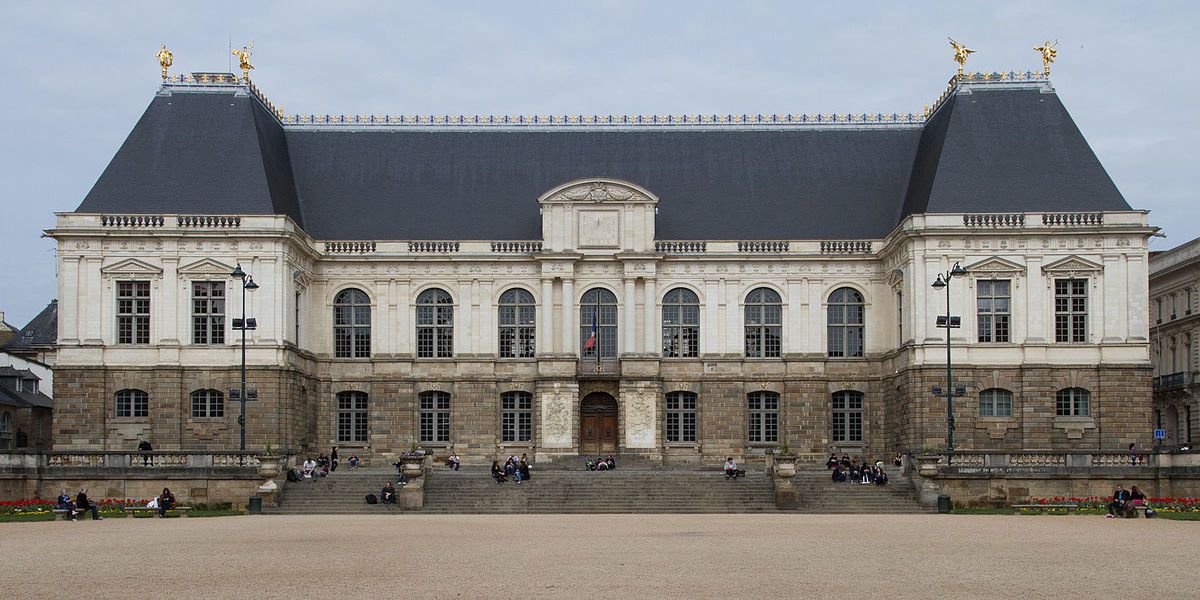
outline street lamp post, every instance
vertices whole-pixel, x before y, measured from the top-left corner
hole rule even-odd
[[[951,329],[960,327],[960,317],[951,316],[950,305],[950,283],[953,278],[964,276],[966,272],[957,261],[950,270],[944,274],[939,273],[936,280],[931,286],[935,289],[940,290],[944,288],[946,292],[946,314],[937,318],[937,327],[946,329],[946,384],[945,388],[947,435],[947,464],[951,461],[954,450],[953,435],[955,424],[953,408],[953,396],[965,394],[965,389],[960,390],[954,386],[952,376],[951,339]],[[939,390],[934,386],[935,396]]]
[[[240,452],[246,452],[246,427],[247,373],[246,352],[247,330],[257,327],[253,319],[246,319],[246,292],[256,290],[259,286],[254,281],[251,275],[244,272],[239,262],[230,276],[242,283],[242,319],[235,319],[234,328],[240,329],[242,334],[241,343],[240,394],[239,393],[240,409],[238,420],[240,432]]]

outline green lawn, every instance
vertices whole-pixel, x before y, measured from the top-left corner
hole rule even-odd
[[[13,522],[53,521],[55,516],[52,512],[45,514],[18,514],[0,515],[0,523]],[[189,517],[216,517],[242,515],[242,511],[224,510],[189,510]],[[121,518],[126,518],[125,513],[121,511],[111,512],[101,511],[101,515],[106,519]],[[134,518],[155,518],[155,513],[136,514]],[[168,513],[166,518],[179,518],[178,513]],[[79,516],[80,520],[91,520],[90,514]]]

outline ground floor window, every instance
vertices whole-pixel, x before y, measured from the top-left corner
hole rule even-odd
[[[678,391],[666,394],[666,412],[665,433],[667,442],[678,443],[695,442],[697,438],[697,394],[690,392]]]
[[[222,393],[216,390],[211,389],[194,391],[191,395],[191,412],[192,418],[219,418],[224,416],[224,398]]]
[[[502,394],[501,399],[501,442],[530,442],[532,438],[532,394],[527,392],[515,391]]]
[[[1056,414],[1059,416],[1090,416],[1090,394],[1087,390],[1080,388],[1067,388],[1058,391],[1056,395]]]
[[[446,443],[450,441],[450,405],[451,397],[449,393],[437,391],[422,392],[419,396],[420,411],[419,420],[419,438],[422,443]]]
[[[748,441],[752,443],[778,443],[779,403],[779,394],[772,392],[762,391],[752,393],[747,396],[748,407]]]
[[[996,388],[981,390],[979,398],[979,416],[984,417],[1007,417],[1012,416],[1012,393],[1008,390]]]
[[[832,397],[832,441],[842,443],[858,443],[863,441],[863,393],[852,390],[845,390],[834,393]]]
[[[340,443],[365,443],[368,438],[368,396],[365,392],[357,391],[345,391],[337,394],[337,438]]]

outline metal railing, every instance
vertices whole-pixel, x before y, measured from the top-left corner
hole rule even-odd
[[[1194,383],[1194,373],[1190,371],[1184,371],[1167,375],[1159,376],[1153,378],[1153,388],[1155,391],[1187,386]]]

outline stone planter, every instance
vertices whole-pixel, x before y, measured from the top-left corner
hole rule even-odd
[[[939,454],[922,454],[913,456],[917,462],[919,475],[925,478],[930,478],[934,477],[938,474],[939,470],[938,464],[941,458]]]
[[[281,474],[281,457],[273,454],[268,455],[264,454],[259,457],[259,463],[257,471],[258,475],[266,480],[258,489],[260,495],[267,499],[270,502],[277,500],[274,495],[278,492],[278,485],[273,479]]]
[[[423,467],[425,455],[422,453],[410,453],[402,456],[402,470],[404,475],[411,481],[422,476],[423,472]]]
[[[776,454],[773,458],[775,473],[776,476],[785,480],[789,480],[796,476],[796,466],[797,456],[794,454]]]

